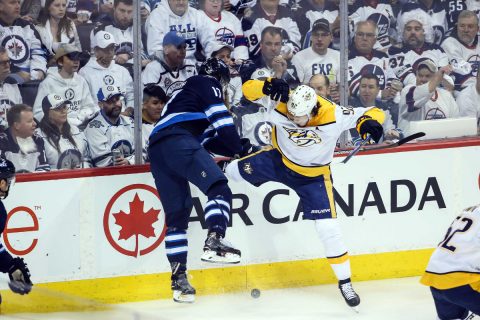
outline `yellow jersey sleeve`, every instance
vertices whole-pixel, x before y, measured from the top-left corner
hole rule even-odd
[[[381,124],[383,124],[385,120],[385,113],[380,109],[375,107],[371,109],[364,113],[364,115],[369,116]]]
[[[251,101],[254,101],[259,99],[265,96],[262,91],[264,83],[264,81],[258,80],[253,80],[253,79],[245,82],[242,86],[242,91],[245,98]]]

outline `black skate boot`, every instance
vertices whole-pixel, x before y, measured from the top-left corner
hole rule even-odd
[[[339,281],[339,289],[347,304],[351,307],[357,312],[360,310],[358,310],[358,306],[360,303],[360,298],[356,292],[354,290],[352,286],[350,278],[347,278],[349,279]]]
[[[172,267],[171,286],[173,293],[173,301],[181,303],[193,303],[195,300],[195,295],[196,291],[190,284],[188,280],[185,266],[182,268],[180,268],[181,264],[179,263],[172,263],[171,265]]]
[[[207,237],[204,247],[204,252],[201,258],[202,261],[217,263],[235,264],[240,262],[241,253],[240,250],[236,249],[229,243],[220,235],[215,232],[210,232]]]

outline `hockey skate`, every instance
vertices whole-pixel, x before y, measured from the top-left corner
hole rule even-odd
[[[360,298],[353,288],[350,279],[345,279],[347,280],[343,280],[339,281],[339,289],[347,304],[351,307],[357,312],[359,312],[359,310],[358,306],[360,303]]]
[[[240,250],[233,248],[231,244],[224,240],[223,237],[215,232],[210,232],[207,237],[204,247],[204,252],[201,258],[202,261],[217,263],[233,264],[241,262],[240,261],[241,254]]]
[[[177,275],[172,275],[172,282],[171,287],[173,291],[173,301],[181,303],[193,303],[195,300],[195,296],[196,290],[192,287],[188,281],[186,273],[182,273]]]

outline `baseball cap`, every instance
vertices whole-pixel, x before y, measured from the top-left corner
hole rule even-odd
[[[69,105],[72,103],[68,100],[64,100],[60,95],[56,94],[49,94],[43,98],[42,103],[42,109],[45,111],[53,109],[57,109],[65,105]]]
[[[64,56],[67,55],[73,60],[78,60],[84,56],[85,54],[80,51],[76,46],[69,44],[62,43],[56,48],[55,53],[54,59],[55,61]]]
[[[116,96],[121,95],[123,97],[124,93],[120,88],[120,87],[112,85],[102,85],[98,91],[97,93],[97,97],[98,101],[107,101],[111,99]]]
[[[434,61],[428,58],[423,58],[418,60],[414,63],[413,68],[415,71],[416,73],[420,68],[421,67],[425,67],[430,71],[433,73],[437,72],[438,70],[437,66]]]
[[[219,51],[224,48],[227,48],[231,50],[232,52],[234,49],[234,47],[228,44],[221,42],[216,41],[213,45],[213,49],[211,55],[213,57]]]
[[[176,47],[177,47],[186,43],[185,39],[175,31],[171,31],[167,33],[166,33],[163,39],[163,46],[169,45],[173,45]]]
[[[331,32],[330,28],[330,24],[327,19],[322,18],[315,21],[312,26],[312,32],[317,32],[315,31],[323,30],[329,32]]]
[[[106,48],[111,45],[116,45],[116,43],[113,35],[111,33],[101,30],[103,31],[98,31],[95,35],[93,39],[93,48],[98,47],[103,49]]]

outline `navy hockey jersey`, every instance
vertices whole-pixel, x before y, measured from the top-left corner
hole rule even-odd
[[[155,126],[150,136],[150,146],[161,138],[160,134],[164,129],[173,125],[178,125],[185,128],[198,138],[208,150],[212,151],[206,145],[212,146],[215,145],[215,152],[227,156],[232,156],[240,153],[242,149],[239,136],[235,129],[233,120],[227,108],[224,103],[222,89],[220,83],[214,78],[210,76],[196,75],[188,79],[182,89],[175,92],[164,108],[161,117]],[[223,152],[217,152],[219,147]]]
[[[13,258],[10,254],[5,248],[1,242],[0,245],[0,272],[7,272],[11,264],[11,262]],[[7,213],[6,210],[2,201],[0,199],[0,236],[3,232],[6,224],[7,217]]]

